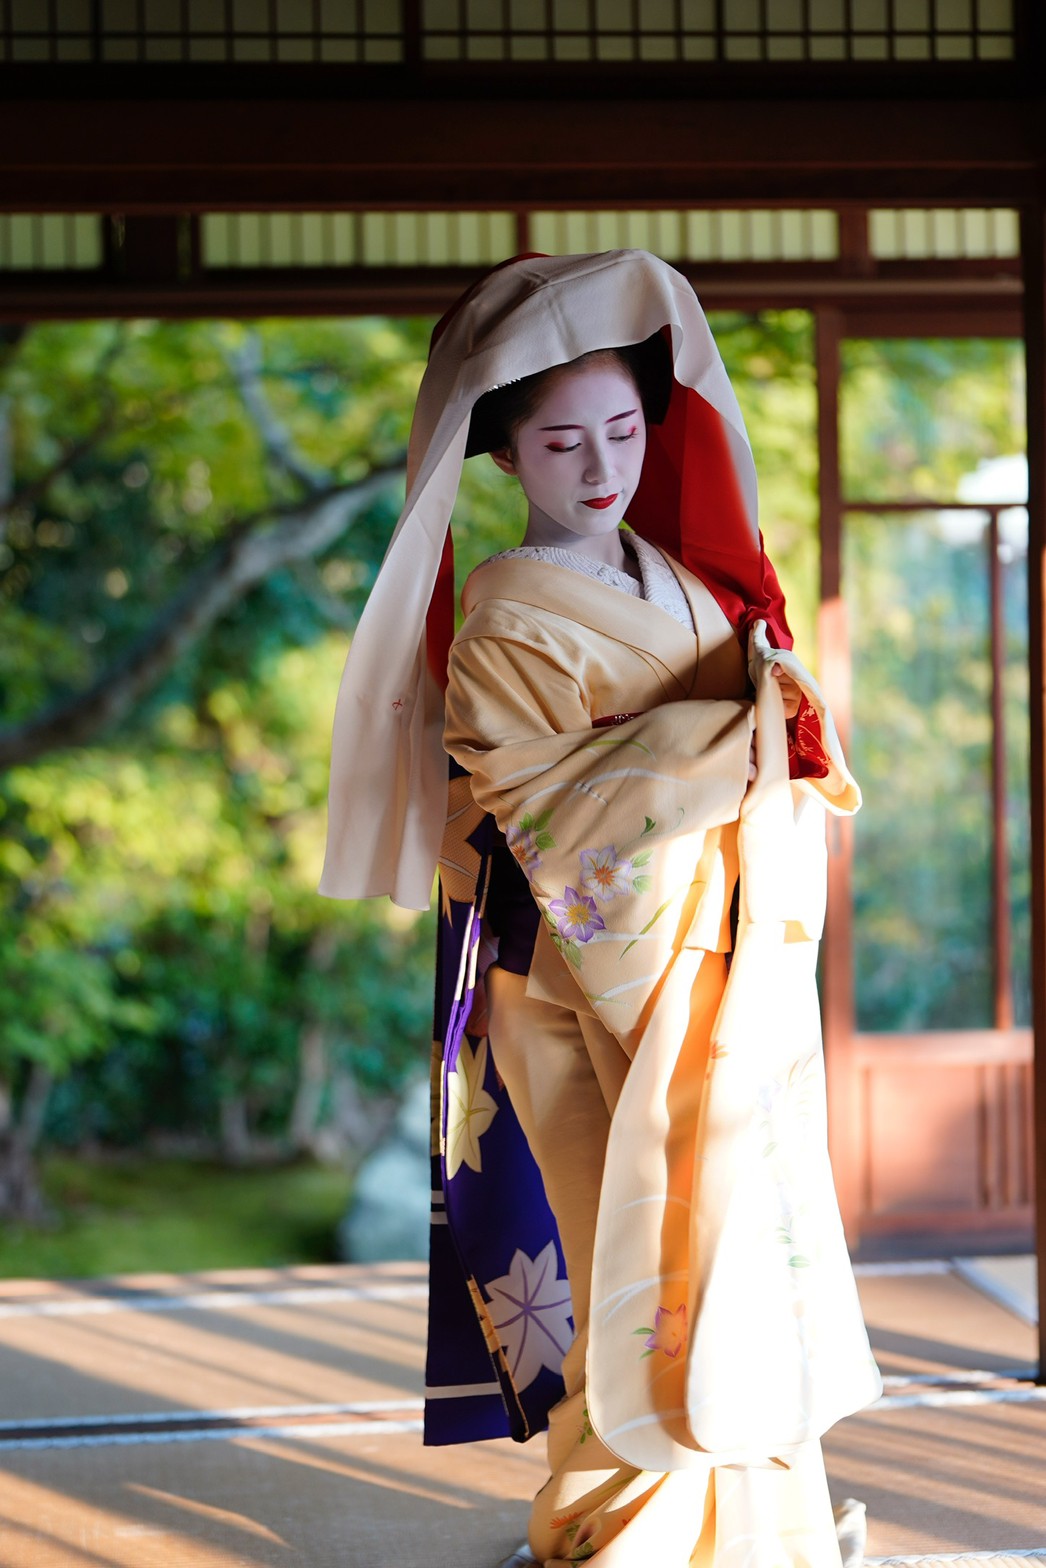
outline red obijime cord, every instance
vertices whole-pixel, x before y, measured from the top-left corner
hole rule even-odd
[[[631,712],[629,713],[619,713],[600,717],[592,720],[592,727],[611,727],[620,725],[643,715],[641,712]]]

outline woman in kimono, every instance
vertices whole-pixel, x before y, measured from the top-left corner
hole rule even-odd
[[[838,1565],[839,1553],[818,1438],[831,1423],[876,1397],[880,1386],[861,1319],[828,1168],[815,966],[824,895],[824,809],[852,812],[860,800],[817,685],[791,651],[782,598],[756,526],[754,468],[741,416],[697,299],[682,277],[645,252],[518,260],[485,277],[438,327],[413,426],[406,508],[349,656],[335,723],[328,858],[321,890],[336,896],[390,895],[423,908],[439,857],[442,919],[434,1082],[434,1213],[426,1438],[438,1442],[548,1428],[549,1478],[532,1507],[528,1552],[548,1565],[599,1557],[606,1568],[640,1565]],[[464,585],[465,620],[449,651],[453,577],[447,529],[462,456],[487,451],[520,481],[530,507],[524,543],[482,564]],[[448,789],[440,739],[456,765]]]

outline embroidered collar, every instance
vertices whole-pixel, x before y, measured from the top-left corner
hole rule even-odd
[[[641,575],[640,582],[627,573],[580,552],[549,546],[521,546],[498,553],[484,561],[481,566],[507,560],[520,559],[541,561],[570,570],[642,599],[660,608],[688,630],[695,628],[691,608],[674,572],[659,550],[634,533],[622,531],[621,538],[623,547],[637,562]]]

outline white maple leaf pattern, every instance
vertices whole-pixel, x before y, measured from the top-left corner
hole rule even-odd
[[[516,1251],[507,1275],[489,1282],[486,1288],[491,1307],[491,1317],[506,1355],[516,1388],[522,1390],[534,1381],[544,1366],[559,1374],[563,1358],[573,1339],[572,1310],[568,1281],[558,1277],[558,1261],[555,1244],[551,1240],[534,1260],[521,1250]]]
[[[479,1139],[489,1127],[498,1109],[496,1101],[483,1087],[486,1071],[488,1046],[485,1038],[479,1042],[474,1053],[466,1039],[462,1039],[458,1059],[447,1080],[448,1112],[446,1143],[446,1170],[448,1179],[453,1178],[464,1163],[478,1173],[482,1167]]]

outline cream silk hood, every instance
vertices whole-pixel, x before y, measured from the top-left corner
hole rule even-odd
[[[326,896],[350,899],[388,894],[399,905],[420,910],[428,907],[446,812],[447,782],[442,691],[427,664],[425,627],[457,492],[472,407],[484,392],[599,348],[641,342],[662,329],[669,330],[676,383],[694,390],[717,417],[720,445],[751,534],[752,552],[759,550],[755,468],[741,412],[702,309],[687,279],[658,258],[639,250],[590,255],[520,259],[487,275],[450,317],[433,349],[420,389],[409,442],[406,503],[349,651],[335,713],[331,766],[327,850],[320,890]],[[680,459],[680,485],[689,478]]]

